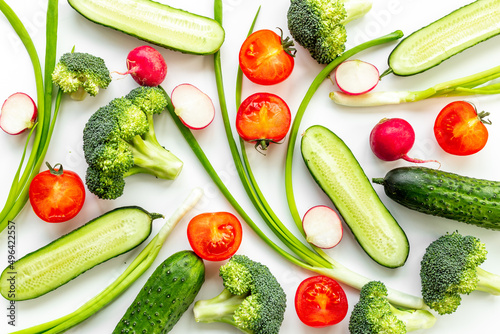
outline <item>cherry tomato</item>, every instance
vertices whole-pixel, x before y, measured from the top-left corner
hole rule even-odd
[[[246,98],[240,106],[236,116],[236,129],[243,140],[256,143],[256,147],[266,150],[270,142],[279,142],[286,136],[291,124],[291,114],[288,106],[279,96],[269,93],[257,93]]]
[[[348,303],[346,295],[342,287],[334,280],[326,276],[321,275],[308,278],[301,282],[297,289],[295,297],[295,306],[296,312],[300,320],[305,324],[311,327],[324,327],[333,325],[338,323],[344,319],[348,310]]]
[[[227,259],[236,253],[241,243],[242,237],[242,226],[238,219],[232,214],[228,212],[216,212],[212,213],[205,213],[195,216],[189,223],[187,229],[188,240],[194,252],[203,259],[210,261],[222,261]]]
[[[461,156],[470,155],[478,152],[486,145],[488,138],[488,131],[484,123],[489,124],[492,123],[484,118],[490,113],[482,112],[478,114],[475,106],[465,101],[455,101],[445,106],[437,116],[434,126],[434,133],[437,140],[442,149],[448,153]]]
[[[289,77],[294,67],[294,55],[295,49],[292,48],[293,42],[288,38],[284,39],[272,31],[264,29],[252,33],[243,43],[239,53],[239,62],[241,70],[249,80],[255,83],[263,85],[272,85],[283,81]]]
[[[29,189],[29,196],[30,202],[35,213],[39,218],[47,222],[54,223],[64,222],[69,220],[76,216],[80,211],[85,201],[85,188],[82,179],[74,171],[63,170],[62,164],[58,164],[53,167],[46,163],[49,169],[36,175],[31,182]]]

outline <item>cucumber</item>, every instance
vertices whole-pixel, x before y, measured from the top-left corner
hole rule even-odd
[[[45,246],[24,256],[4,269],[0,277],[0,293],[8,300],[24,300],[36,298],[53,290],[75,278],[81,274],[97,265],[121,254],[129,251],[137,246],[147,239],[151,232],[153,220],[162,217],[162,215],[148,212],[138,206],[129,206],[115,209],[96,218]]]
[[[388,61],[390,69],[388,71],[400,76],[408,76],[423,72],[439,64],[445,60],[471,47],[500,33],[500,0],[478,0],[456,10],[413,33],[401,41],[390,54]]]
[[[193,251],[181,251],[172,255],[156,268],[114,329],[113,334],[130,333],[146,333],[151,334],[168,333],[178,321],[183,314],[193,302],[204,281],[205,269],[203,261]]]
[[[373,178],[373,182],[384,186],[384,190],[388,197],[407,208],[428,214],[458,221],[493,230],[500,230],[500,182],[468,177],[448,172],[422,167],[401,167],[389,171],[384,178]]]
[[[316,124],[306,130],[301,140],[301,153],[307,167],[315,180],[321,188],[332,201],[364,251],[374,260],[381,265],[391,268],[400,267],[405,263],[409,253],[409,243],[406,235],[398,223],[381,201],[363,170],[350,150],[342,140],[327,128]]]
[[[212,54],[219,50],[225,39],[225,32],[221,25],[213,19],[195,14],[150,0],[68,0],[69,5],[87,19],[101,25],[109,27],[148,42],[170,49],[192,54]]]

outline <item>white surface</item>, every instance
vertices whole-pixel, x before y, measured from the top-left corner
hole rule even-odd
[[[177,251],[190,248],[186,236],[186,224],[193,215],[209,211],[234,211],[209,179],[168,115],[157,117],[156,125],[159,141],[186,162],[181,174],[176,181],[160,181],[146,175],[129,177],[123,197],[113,201],[98,200],[89,192],[83,211],[72,221],[62,224],[49,224],[38,220],[28,204],[16,220],[16,257],[21,257],[104,212],[121,205],[139,205],[149,210],[169,215],[194,187],[201,186],[207,194],[170,236],[152,268],[119,298],[88,320],[67,333],[110,333],[151,272],[165,258]],[[446,154],[438,146],[432,134],[433,122],[440,109],[453,99],[439,99],[410,104],[369,109],[352,109],[335,106],[328,98],[328,92],[334,88],[327,80],[315,95],[303,119],[301,131],[314,124],[323,124],[346,141],[369,178],[382,176],[393,167],[409,165],[402,161],[388,163],[377,160],[370,150],[367,139],[373,126],[383,117],[403,117],[414,126],[417,140],[410,156],[440,160],[444,170],[475,177],[500,180],[497,162],[500,142],[498,113],[499,97],[468,97],[478,108],[492,112],[489,143],[479,154],[467,157],[457,157]],[[363,274],[383,281],[392,287],[414,294],[420,294],[419,262],[428,243],[445,233],[456,230],[479,237],[486,243],[490,255],[482,268],[499,273],[500,253],[499,233],[410,211],[388,199],[379,185],[374,187],[407,234],[411,245],[410,257],[404,267],[392,270],[381,267],[367,257],[347,229],[342,242],[328,253],[342,263]],[[74,310],[118,276],[139,250],[135,250],[97,267],[58,289],[37,299],[16,303],[16,328],[7,324],[7,300],[0,300],[0,334],[17,330],[57,318]],[[349,24],[349,46],[400,29],[408,34],[470,1],[394,0],[376,0],[371,12],[360,21]],[[135,87],[135,82],[129,77],[114,82],[97,97],[76,103],[65,98],[46,159],[53,164],[60,163],[84,176],[86,167],[82,152],[82,128],[92,112],[115,97],[122,96]],[[111,70],[124,71],[127,52],[144,42],[94,24],[79,16],[65,1],[61,1],[58,48],[60,55],[76,46],[76,50],[102,56]],[[260,2],[263,6],[255,29],[286,27],[287,0],[263,1],[224,0],[226,39],[222,52],[227,101],[234,118],[234,80],[237,67],[237,54]],[[313,274],[294,266],[277,255],[245,225],[244,239],[239,252],[268,265],[288,294],[288,306],[282,328],[282,333],[347,333],[348,317],[337,326],[321,329],[310,329],[298,320],[293,306],[294,292],[300,281]],[[392,90],[399,89],[419,90],[450,79],[474,73],[497,65],[500,48],[497,37],[468,50],[423,74],[408,78],[386,77],[376,89]],[[455,314],[441,317],[428,333],[496,333],[500,309],[500,298],[477,292],[464,298],[463,304]],[[3,16],[0,16],[2,74],[0,78],[0,102],[18,90],[36,96],[31,65],[25,51]],[[266,157],[248,148],[254,171],[269,201],[279,216],[296,233],[287,208],[284,190],[285,145],[272,145]],[[235,171],[223,131],[220,112],[207,129],[196,132],[196,136],[226,184],[254,220],[263,225],[244,193]],[[178,84],[187,82],[195,85],[210,96],[218,106],[213,70],[213,58],[183,54],[159,48],[166,60],[169,72],[163,86],[169,92]],[[245,81],[244,97],[256,91],[272,91],[285,99],[292,110],[296,110],[309,84],[322,68],[299,46],[294,73],[284,83],[270,87],[260,87]],[[315,204],[332,205],[308,174],[297,150],[294,165],[295,192],[301,215]],[[25,136],[14,137],[1,132],[0,202],[4,202],[24,144]],[[8,1],[25,22],[43,59],[44,39],[45,1]],[[190,308],[173,329],[172,333],[239,333],[227,324],[196,324]],[[221,286],[217,273],[219,263],[207,263],[206,282],[197,298],[210,298],[219,293]],[[387,57],[395,43],[363,52],[358,57],[374,64],[382,71],[386,69]],[[169,5],[212,17],[212,1],[192,1],[168,0]],[[7,260],[6,231],[0,235],[0,266],[5,268]],[[345,286],[351,309],[358,299],[358,292]],[[159,219],[155,224],[155,232],[162,225]]]

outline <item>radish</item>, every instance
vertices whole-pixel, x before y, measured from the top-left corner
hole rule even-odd
[[[304,216],[302,222],[307,241],[317,247],[322,248],[332,248],[338,244],[341,240],[343,235],[343,229],[341,220],[338,214],[332,209],[323,205],[318,205],[308,210]]]
[[[215,108],[210,97],[194,86],[190,84],[180,84],[172,91],[171,96],[172,104],[174,107],[175,112],[179,117],[183,124],[187,126],[188,128],[196,130],[205,128],[212,122],[215,116]]]
[[[162,54],[152,47],[145,45],[133,49],[129,53],[127,57],[126,63],[128,71],[123,73],[117,73],[122,75],[126,75],[130,74],[137,83],[142,86],[159,86],[164,80],[167,73],[167,66]]]
[[[30,96],[24,93],[17,92],[13,94],[6,99],[2,106],[0,116],[0,126],[7,134],[16,135],[21,133],[28,129],[32,128],[37,117],[37,106]]]
[[[335,72],[335,81],[340,90],[345,93],[351,95],[360,95],[368,92],[375,88],[379,81],[379,71],[374,65],[360,60],[349,60],[341,63],[337,68]]]
[[[399,159],[403,159],[410,162],[416,163],[435,162],[439,162],[435,160],[423,160],[410,158],[407,154],[413,146],[415,139],[415,133],[411,125],[406,120],[399,118],[384,118],[373,128],[370,134],[370,146],[374,154],[380,159],[384,161],[394,161]]]

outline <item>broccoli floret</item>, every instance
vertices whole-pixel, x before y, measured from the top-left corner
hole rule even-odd
[[[360,292],[360,300],[354,307],[350,317],[349,330],[351,334],[376,334],[380,333],[389,334],[403,334],[414,330],[430,328],[434,325],[436,318],[429,312],[425,310],[414,310],[400,309],[393,306],[387,299],[387,288],[382,282],[376,281],[371,281],[363,286]]]
[[[461,302],[461,295],[470,293],[475,290],[482,291],[496,295],[500,295],[500,276],[488,272],[478,267],[487,259],[487,251],[484,244],[478,238],[471,236],[464,236],[456,232],[442,236],[428,246],[421,262],[421,268],[420,273],[423,299],[428,306],[441,314],[449,314],[455,312]]]
[[[69,94],[74,100],[83,100],[87,95],[96,96],[101,88],[104,89],[108,87],[111,81],[110,73],[103,59],[87,53],[73,52],[63,54],[56,65],[52,74],[52,80],[63,92]]]
[[[197,301],[193,309],[195,320],[199,322],[223,322],[233,326],[245,333],[260,334],[267,334],[278,333],[284,318],[284,314],[286,306],[286,295],[279,283],[266,266],[254,261],[243,255],[234,255],[225,265],[221,266],[219,274],[223,281],[224,289],[219,295],[211,299]]]
[[[163,111],[167,105],[168,101],[163,90],[157,87],[138,87],[130,92],[127,96],[113,99],[109,104],[98,109],[89,119],[83,131],[83,150],[88,166],[86,177],[86,184],[89,190],[102,199],[115,199],[123,194],[125,183],[124,178],[133,174],[142,173],[150,174],[162,179],[175,179],[182,169],[183,163],[172,153],[160,145],[155,135],[153,116]]]
[[[344,52],[347,36],[345,24],[366,14],[371,8],[372,4],[370,0],[291,0],[287,16],[289,31],[296,42],[308,50],[313,58],[320,64],[326,64],[331,62],[338,56]]]

